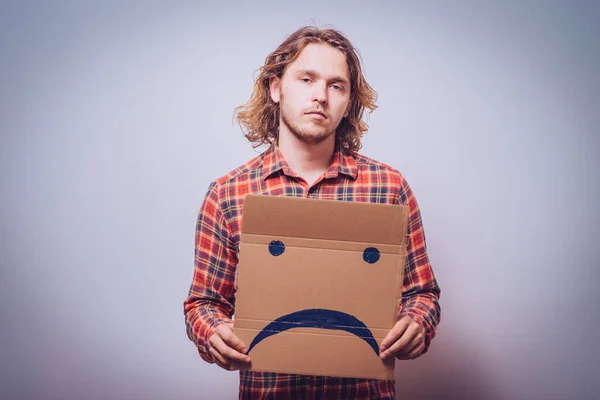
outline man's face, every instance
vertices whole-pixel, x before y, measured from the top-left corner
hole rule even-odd
[[[303,142],[309,144],[317,144],[323,141],[335,133],[336,129],[343,117],[347,116],[350,99],[350,79],[345,56],[340,50],[326,44],[318,44],[314,43],[306,46],[295,61],[288,65],[281,79],[276,78],[271,81],[270,90],[273,101],[280,104],[280,135],[291,134]]]

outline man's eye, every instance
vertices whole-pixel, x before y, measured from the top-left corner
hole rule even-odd
[[[301,81],[305,83],[309,83],[310,81],[310,79],[308,78],[301,78]]]
[[[343,89],[343,87],[339,85],[332,85],[332,88],[336,89],[334,90],[342,91]]]

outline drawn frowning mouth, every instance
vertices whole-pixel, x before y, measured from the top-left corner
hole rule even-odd
[[[332,330],[342,330],[350,333],[365,341],[379,357],[379,348],[375,339],[372,333],[363,322],[349,314],[338,311],[323,309],[306,309],[282,316],[271,322],[256,335],[249,348],[248,353],[257,345],[262,341],[269,337],[294,328],[316,328]]]

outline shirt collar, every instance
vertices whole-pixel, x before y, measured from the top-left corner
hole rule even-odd
[[[345,152],[338,146],[336,146],[329,166],[324,176],[325,179],[337,178],[340,173],[356,179],[358,172],[357,166],[353,156],[349,152]],[[262,179],[265,180],[280,170],[286,175],[292,177],[300,177],[289,166],[279,148],[276,144],[272,144],[269,149],[265,152],[263,159],[262,172]]]

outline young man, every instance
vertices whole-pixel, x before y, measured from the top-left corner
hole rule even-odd
[[[413,359],[426,351],[433,337],[440,318],[439,296],[440,292],[428,259],[419,208],[410,188],[401,174],[389,166],[358,154],[361,137],[368,128],[362,118],[365,109],[375,110],[376,94],[365,80],[357,53],[351,43],[337,30],[305,27],[290,35],[266,60],[255,83],[254,91],[248,103],[236,109],[238,121],[245,130],[245,135],[255,145],[270,144],[267,151],[212,183],[201,208],[197,221],[194,276],[189,295],[184,304],[188,336],[195,343],[202,358],[227,370],[249,363],[247,343],[243,343],[232,333],[234,308],[236,267],[244,196],[249,193],[334,200],[397,204],[406,204],[410,207],[408,254],[406,259],[402,301],[398,313],[398,321],[381,344],[381,357],[396,357],[400,359]],[[240,398],[359,399],[395,399],[394,381],[385,381],[240,371]]]

